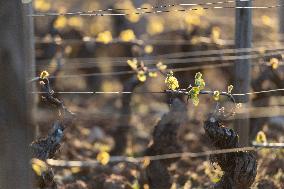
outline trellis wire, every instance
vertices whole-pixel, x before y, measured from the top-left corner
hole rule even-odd
[[[110,8],[94,10],[89,11],[85,12],[81,11],[76,13],[87,13],[100,12],[117,11],[126,11],[141,10],[156,9],[167,8],[176,6],[180,6],[183,4],[169,4],[167,5],[160,5],[148,7],[136,7],[132,9],[126,8]],[[209,5],[222,4],[226,4],[233,3],[237,0],[230,0],[226,1],[210,2],[201,3],[191,4],[184,4],[184,6],[200,6]],[[248,1],[250,0],[242,0],[244,1]],[[255,1],[256,0],[252,0],[250,1]],[[69,13],[64,13],[67,14]],[[70,14],[72,14],[71,12]],[[76,14],[75,12],[74,14]]]
[[[129,70],[131,71],[127,71],[107,72],[99,72],[83,74],[73,74],[65,75],[51,76],[49,77],[53,79],[57,78],[59,79],[68,78],[84,77],[99,76],[103,77],[112,76],[119,76],[131,74],[135,74],[136,72],[137,71]],[[219,68],[232,66],[235,63],[233,62],[229,62],[225,63],[220,63],[203,65],[199,66],[195,66],[183,67],[179,68],[167,69],[167,71],[179,72],[183,72],[196,70],[203,69],[214,69]],[[69,71],[73,69],[81,69],[86,68],[86,67],[70,68],[67,67],[60,70],[67,70]],[[264,66],[270,66],[270,65],[263,63],[264,64],[254,63],[250,65],[253,66],[257,66],[255,65]],[[152,71],[156,71],[156,69],[149,69]],[[30,81],[33,81],[37,79],[38,78],[35,78]],[[278,65],[281,66],[283,66],[283,64]],[[88,68],[93,68],[91,67],[87,67]]]
[[[108,72],[97,73],[83,74],[75,74],[77,75],[72,74],[68,75],[50,76],[49,78],[55,79],[73,78],[80,77],[85,77],[98,76],[102,77],[115,76],[119,76],[123,75],[132,74],[136,73],[136,71],[130,70],[131,71],[126,71]],[[231,66],[235,64],[235,62],[226,62],[228,63],[224,63],[212,64],[208,65],[194,66],[179,68],[167,69],[168,71],[170,70],[174,72],[180,72],[191,71],[201,69],[212,69]],[[28,82],[30,82],[34,81],[38,79],[38,77],[35,77]],[[258,63],[252,63],[251,66],[254,66],[259,65]],[[269,66],[265,64],[263,64],[261,65],[267,66]],[[283,66],[283,64],[279,65],[282,66]]]
[[[250,55],[230,56],[226,56],[212,57],[192,58],[173,59],[169,59],[165,60],[162,61],[164,65],[172,65],[179,64],[179,66],[182,64],[191,65],[189,64],[208,62],[216,62],[216,63],[211,65],[215,65],[222,64],[216,61],[232,61],[236,60],[253,59],[258,59],[262,58],[266,56],[271,56],[278,55],[284,52],[284,50],[282,51],[278,51],[278,53],[269,53],[262,55]],[[79,64],[74,67],[75,66],[67,67],[69,66],[66,67],[70,69],[63,68],[66,70],[69,70],[81,68],[87,68],[100,67],[99,65],[88,63],[83,64],[81,65]],[[145,60],[147,61],[142,61],[144,62],[146,66],[154,66],[158,62],[154,60]],[[126,62],[123,62],[112,65],[112,66],[117,67],[129,67],[129,66]],[[269,65],[268,63],[262,62],[260,63],[255,63],[258,64]],[[109,65],[101,65],[101,67],[109,67]],[[205,65],[201,65],[199,66],[203,66]],[[279,64],[282,65],[282,64],[283,63]],[[69,64],[64,64],[67,65]],[[181,68],[182,69],[185,67]]]
[[[243,55],[245,54],[239,55],[222,55],[221,53],[216,56],[196,57],[195,56],[191,58],[183,57],[172,58],[164,59],[160,58],[154,59],[145,59],[137,57],[138,60],[142,61],[148,65],[153,65],[157,63],[157,61],[162,59],[163,64],[183,64],[190,63],[190,64],[194,63],[203,62],[212,62],[220,60],[223,61],[243,60],[244,59],[254,59],[261,58],[267,56],[271,56],[278,55],[282,53],[284,53],[284,48],[279,48],[281,49],[275,49],[271,50],[267,49],[267,51],[274,51],[272,52],[266,53],[262,53],[251,51],[249,52],[255,53],[255,55],[251,54]],[[105,62],[113,63],[115,63],[111,65],[114,67],[129,67],[126,63],[127,59],[123,60],[119,60],[115,61],[109,60],[106,58],[102,58],[101,60],[99,59],[96,61],[83,63],[75,62],[69,62],[63,66],[78,68],[76,66],[80,68],[91,68],[99,65],[102,66],[108,66],[110,65],[105,65]],[[60,60],[64,61],[68,61],[68,59],[61,58],[63,59],[58,58]],[[85,60],[79,58],[75,58],[75,60]],[[86,60],[93,60],[90,58],[86,58]],[[235,53],[240,53],[243,51],[239,50],[241,51],[239,51]],[[58,67],[55,65],[53,66],[48,66],[51,67]],[[53,60],[57,60],[57,58],[56,58]],[[130,58],[128,59],[132,59],[134,58]],[[222,51],[217,51],[220,52]],[[229,50],[228,53],[230,52]]]
[[[231,53],[229,54],[238,53],[246,53],[263,51],[267,50],[268,51],[274,51],[283,50],[283,45],[277,45],[273,43],[268,46],[274,46],[272,47],[278,46],[278,48],[270,48],[263,46],[259,47],[245,48],[232,48],[222,49],[206,50],[202,50],[186,52],[180,52],[170,53],[158,55],[148,55],[148,58],[172,58],[187,57],[185,56],[191,57],[200,56],[217,55],[221,55],[225,53]],[[145,60],[141,57],[97,57],[95,58],[67,58],[69,59],[64,58],[64,60],[72,61],[72,60],[76,61],[85,60],[96,60],[107,59],[105,60],[116,62],[125,61],[129,59],[136,58],[141,60]],[[53,59],[46,59],[38,61],[38,63],[44,63],[48,62]]]
[[[166,10],[148,11],[125,13],[93,13],[97,11],[83,11],[77,12],[57,13],[42,13],[26,15],[29,16],[35,17],[52,16],[75,16],[73,15],[82,16],[125,16],[134,15],[153,14],[165,13],[174,12],[179,12],[194,11],[212,9],[270,9],[275,8],[284,7],[284,4],[276,4],[278,5],[262,6],[240,7],[236,6],[222,6],[204,7],[196,8],[182,9]]]
[[[192,42],[189,40],[180,39],[176,40],[162,39],[136,39],[129,41],[125,41],[119,38],[115,38],[107,44],[104,43],[96,40],[95,38],[87,36],[84,36],[83,39],[62,39],[58,40],[53,38],[47,39],[37,39],[34,41],[38,44],[42,44],[40,43],[46,44],[50,44],[64,45],[80,43],[94,42],[94,43],[106,45],[113,44],[121,43],[124,44],[131,43],[139,45],[192,45]],[[228,39],[222,39],[220,38],[215,41],[212,41],[212,38],[204,36],[194,36],[196,37],[201,41],[198,43],[218,44],[216,45],[227,46],[234,45],[234,40]],[[271,42],[261,41],[260,41],[252,43],[255,44],[270,45],[272,46],[278,43],[280,43],[279,41]],[[85,40],[84,37],[88,37]]]
[[[278,45],[272,44],[274,45],[270,45],[274,48],[265,47],[265,46],[246,48],[233,48],[221,49],[207,50],[203,50],[187,52],[181,52],[171,53],[167,54],[157,55],[158,57],[171,58],[175,58],[187,56],[201,56],[216,55],[220,55],[226,53],[230,54],[235,53],[247,53],[263,51],[263,50],[272,51],[282,50],[284,46],[280,45]],[[276,45],[278,48],[275,48]]]
[[[136,163],[142,163],[146,161],[152,161],[169,159],[178,158],[195,158],[206,157],[212,155],[223,154],[232,153],[243,152],[252,151],[256,151],[263,148],[267,148],[274,149],[283,148],[283,146],[263,145],[264,146],[252,147],[233,148],[229,149],[213,150],[208,151],[193,153],[195,152],[185,152],[179,153],[165,154],[153,156],[135,157],[118,156],[114,156],[110,157],[109,163],[123,162]],[[89,168],[97,166],[100,163],[96,160],[80,161],[72,161],[60,160],[48,159],[47,162],[49,165],[59,167],[89,167]]]
[[[184,52],[180,52],[172,53],[157,55],[148,55],[146,60],[151,60],[167,58],[169,59],[174,58],[192,57],[201,56],[207,56],[211,55],[218,56],[225,54],[247,53],[257,53],[261,51],[277,51],[284,50],[283,46],[282,45],[277,48],[260,47],[246,48],[232,48],[224,49],[204,50],[196,51]],[[92,61],[99,62],[103,63],[103,61],[108,61],[116,63],[124,62],[130,59],[136,58],[139,60],[143,60],[146,58],[140,57],[96,57],[94,58],[61,58],[69,62],[74,61],[84,61],[82,60]],[[42,64],[49,63],[52,59],[43,59],[45,60],[40,60],[36,62],[39,64],[44,63]],[[81,63],[71,63],[74,64],[83,64]],[[274,47],[277,45],[273,45]]]
[[[131,71],[126,71],[110,72],[96,73],[84,74],[80,74],[72,75],[74,74],[67,75],[55,76],[51,76],[48,78],[55,79],[74,78],[79,77],[83,77],[100,76],[100,77],[107,76],[118,76],[122,75],[133,74],[137,72],[133,70],[129,70]],[[174,72],[180,72],[193,70],[209,68],[217,68],[229,66],[233,64],[233,62],[229,62],[231,63],[221,63],[217,65],[211,65],[197,66],[193,66],[185,68],[180,68],[168,69],[166,70],[170,70]],[[38,77],[36,77],[32,79],[28,82],[32,82],[38,80]]]
[[[107,44],[104,45],[112,44],[116,44],[119,43],[126,44],[131,43],[139,45],[188,45],[192,45],[191,41],[185,40],[160,40],[154,39],[148,40],[136,39],[129,41],[125,41],[119,38],[115,38]],[[96,38],[86,36],[84,36],[88,38],[78,39],[62,39],[58,40],[53,38],[47,39],[36,39],[36,44],[49,44],[66,45],[71,44],[82,43],[93,42],[99,44],[105,44],[101,42],[96,40]],[[211,38],[203,36],[199,36],[200,43],[209,43],[209,44],[213,43],[224,46],[225,45],[233,45],[234,41],[233,40],[221,39],[217,39],[213,42]]]
[[[60,94],[164,94],[168,93],[165,91],[156,91],[158,92],[150,91],[144,91],[138,92],[140,91],[135,92],[127,91],[111,91],[107,92],[99,91],[63,91],[56,91],[53,93]],[[278,88],[280,89],[275,89],[259,91],[255,92],[250,92],[239,94],[230,94],[233,96],[242,96],[258,94],[271,93],[275,92],[284,91],[284,88]],[[30,93],[34,94],[44,94],[47,92],[39,92],[38,92],[35,91]],[[212,92],[210,91],[202,91],[206,93]]]
[[[124,44],[131,43],[139,45],[192,45],[192,42],[189,40],[180,39],[176,40],[162,39],[136,39],[129,41],[125,41],[119,38],[115,38],[107,44],[105,44],[101,42],[96,40],[95,38],[87,36],[85,36],[84,35],[83,39],[62,39],[58,40],[53,38],[47,39],[36,39],[35,42],[39,44],[43,43],[44,44],[52,44],[63,45],[81,43],[93,42],[99,44],[104,44],[104,45],[120,43]],[[227,46],[234,45],[234,40],[228,39],[222,39],[220,38],[215,41],[212,41],[212,38],[204,36],[196,36],[200,41],[200,43],[217,44],[223,46]],[[279,43],[279,41],[271,42],[261,41],[260,41],[252,43],[254,44],[275,45],[275,43]],[[88,37],[86,38],[84,39],[84,37]]]
[[[258,94],[269,93],[273,92],[284,91],[284,89],[274,89],[270,90],[266,90],[255,92],[250,92],[242,94],[233,94],[233,96],[240,96],[251,95]]]
[[[268,142],[264,143],[260,143],[253,141],[252,144],[254,147],[265,148],[284,148],[284,143],[266,143]]]

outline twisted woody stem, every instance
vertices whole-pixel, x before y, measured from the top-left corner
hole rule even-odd
[[[186,96],[189,98],[186,100],[189,100],[190,96],[190,91],[192,88],[192,86],[190,86],[186,89],[169,90],[165,90],[165,93],[170,95],[172,100],[172,97],[182,95]],[[224,115],[222,115],[222,119],[225,119],[229,117],[234,115],[235,113],[236,105],[236,101],[234,97],[231,93],[225,92],[224,91],[219,93],[220,96],[224,96],[228,98],[234,105],[228,114]],[[210,91],[202,90],[198,93],[201,95],[214,95],[214,91]]]
[[[47,103],[52,105],[56,107],[59,112],[59,117],[54,123],[52,127],[47,136],[38,138],[30,144],[33,154],[33,158],[39,159],[43,161],[54,157],[60,148],[64,136],[64,132],[66,125],[70,124],[69,119],[65,117],[68,115],[73,116],[74,114],[65,107],[63,102],[54,96],[54,92],[51,88],[49,79],[46,77],[42,78],[38,78],[42,93],[41,94],[42,99]],[[54,178],[54,174],[51,167],[47,167],[46,171],[42,172],[41,176],[36,179],[38,184],[36,184],[42,188],[49,187],[56,189],[57,185],[53,178]]]

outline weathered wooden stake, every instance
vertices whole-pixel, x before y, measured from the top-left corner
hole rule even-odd
[[[279,38],[282,43],[284,40],[284,7],[282,6],[280,7],[279,8],[278,12],[279,18],[278,17],[279,24]],[[279,4],[284,5],[284,0],[279,0]]]
[[[252,39],[252,9],[244,8],[236,8],[235,35],[235,48],[250,48]],[[250,75],[251,67],[250,63],[250,59],[245,59],[243,60],[237,60],[234,67],[235,73],[235,77],[234,75],[235,80],[234,87],[235,87],[234,92],[237,93],[247,93],[250,89],[250,83],[251,79]],[[234,128],[239,135],[240,145],[243,146],[249,146],[249,134],[250,128],[249,121],[249,117],[248,112],[246,118],[240,119],[235,121],[235,125]],[[236,7],[252,7],[252,2],[250,1],[236,1]],[[249,104],[249,96],[242,96],[235,99],[240,103],[245,103]]]
[[[29,148],[29,144],[31,141],[33,130],[30,117],[31,105],[29,99],[26,74],[30,66],[33,62],[33,44],[31,40],[33,35],[33,27],[31,18],[26,16],[26,11],[31,10],[31,3],[27,4],[22,4],[21,0],[0,0],[0,85],[0,154],[0,189],[32,189],[31,179],[32,180],[31,174]]]

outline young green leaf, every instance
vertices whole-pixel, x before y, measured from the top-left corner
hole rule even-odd
[[[175,89],[179,88],[179,83],[176,77],[173,76],[173,72],[171,70],[169,74],[168,72],[166,79],[165,78],[165,82],[167,85],[169,90],[177,90]]]
[[[218,91],[214,91],[213,94],[213,98],[216,102],[217,101],[220,99],[220,92]]]

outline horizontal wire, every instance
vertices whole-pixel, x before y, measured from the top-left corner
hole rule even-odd
[[[82,39],[64,39],[60,38],[60,40],[51,37],[47,39],[45,38],[37,38],[35,41],[36,44],[50,44],[63,45],[81,43],[86,43],[91,42],[103,45],[116,44],[120,44],[118,43],[124,44],[151,45],[158,45],[156,46],[163,45],[192,45],[192,42],[189,40],[179,39],[175,40],[163,39],[134,39],[130,41],[125,41],[119,38],[114,38],[113,40],[106,44],[102,42],[98,41],[94,37],[84,36]],[[216,45],[227,46],[234,45],[234,40],[230,39],[217,39],[214,41],[212,41],[212,38],[204,36],[195,36],[199,39],[199,43],[218,44]],[[271,42],[263,41],[259,41],[257,42],[252,43],[255,44],[275,45],[275,43],[279,43],[279,41]],[[84,37],[87,37],[87,39],[85,38]]]
[[[189,40],[180,39],[176,40],[162,39],[134,39],[130,41],[125,41],[119,38],[114,38],[113,40],[106,44],[102,42],[98,41],[94,37],[84,36],[88,38],[87,39],[83,37],[83,39],[63,39],[61,38],[60,40],[53,38],[52,37],[47,39],[45,38],[37,38],[35,41],[36,44],[50,44],[63,45],[80,43],[84,43],[91,42],[103,45],[116,44],[120,43],[123,44],[132,44],[130,43],[141,45],[158,45],[156,46],[163,45],[192,45],[192,42]],[[234,40],[228,39],[217,39],[214,41],[212,41],[212,38],[203,36],[195,36],[198,37],[200,43],[207,43],[209,44],[214,43],[218,45],[225,46],[235,45],[234,44]],[[275,43],[279,43],[279,41],[271,42],[261,41],[257,41],[259,42],[255,42],[252,44],[258,44],[275,45]]]
[[[268,142],[264,143],[260,143],[253,141],[252,145],[255,147],[259,147],[270,148],[284,148],[284,143],[266,143]]]
[[[183,4],[176,4],[160,5],[148,7],[142,7],[134,8],[134,9],[139,10],[156,9],[172,7],[177,6],[201,6],[208,5],[223,4],[227,4],[236,2],[238,0],[230,0],[226,1],[210,2],[201,3]],[[111,9],[97,10],[101,12],[106,11],[114,11],[112,10],[121,11],[132,11],[133,9],[127,9],[123,8],[125,9]],[[244,0],[247,1],[251,1],[249,0]],[[255,0],[250,0],[253,1]]]
[[[125,16],[134,15],[151,14],[166,13],[173,12],[177,12],[196,11],[200,10],[217,9],[269,9],[283,7],[284,5],[284,4],[276,4],[278,5],[260,6],[220,6],[206,7],[202,7],[186,9],[163,10],[151,11],[143,11],[139,12],[139,11],[128,13],[93,13],[97,11],[81,11],[77,12],[59,13],[42,13],[26,15],[29,16],[35,17],[52,16],[72,16],[76,15],[81,16]],[[180,6],[182,6],[182,4],[177,4]],[[168,7],[169,6],[165,6],[164,8]],[[187,6],[185,3],[184,6]],[[170,4],[169,8],[171,6]]]
[[[107,92],[99,91],[63,91],[56,91],[53,93],[60,94],[164,94],[168,93],[165,91],[156,91],[158,92],[150,91],[139,92],[123,91],[111,91]],[[266,90],[254,92],[250,92],[239,94],[241,93],[234,94],[230,94],[233,96],[244,96],[258,94],[268,93],[272,93],[282,91],[284,91],[284,88],[280,88],[278,89]],[[47,92],[41,92],[40,92],[35,91],[30,93],[34,94],[44,94]],[[203,91],[206,92],[211,92],[209,91]]]
[[[100,73],[96,72],[97,73],[81,74],[76,74],[65,75],[51,76],[48,78],[56,79],[54,78],[61,79],[68,78],[85,77],[98,76],[102,77],[113,76],[118,76],[122,75],[133,74],[137,72],[133,70],[129,70],[131,71],[126,71],[108,72],[104,72]],[[167,69],[167,71],[180,72],[190,71],[202,69],[214,69],[218,68],[225,67],[233,66],[236,62],[228,62],[226,63],[219,63],[207,65],[193,66],[185,67],[181,68],[177,68]],[[270,66],[266,64],[252,63],[251,63],[251,66]],[[31,82],[38,79],[37,78],[37,77],[30,80]],[[283,66],[283,64],[278,65],[281,66]]]
[[[109,161],[110,163],[121,162],[138,163],[142,163],[146,161],[153,161],[170,159],[177,158],[195,158],[206,157],[212,155],[224,154],[231,153],[244,152],[253,151],[257,151],[264,148],[275,149],[282,148],[284,147],[279,147],[279,145],[275,146],[271,145],[267,146],[268,145],[264,145],[262,146],[254,147],[250,147],[234,148],[228,149],[212,150],[201,152],[186,152],[178,153],[166,154],[151,156],[136,157],[118,156],[111,156]],[[77,161],[56,160],[52,159],[48,159],[47,162],[50,166],[63,167],[94,167],[100,164],[97,160]]]
[[[207,156],[212,155],[229,153],[245,151],[254,151],[257,149],[254,147],[245,147],[241,148],[235,148],[229,149],[215,150],[196,153],[192,152],[175,153],[151,156],[137,157],[116,156],[111,156],[109,162],[122,162],[141,163],[147,160],[153,161],[157,160],[161,160],[177,158],[184,158],[186,157],[191,158],[195,158]],[[57,160],[49,159],[48,158],[47,163],[52,166],[71,167],[77,167],[77,166],[81,167],[84,165],[88,165],[88,168],[91,164],[95,166],[100,163],[96,160],[80,161],[75,161]]]
[[[284,89],[273,89],[271,90],[266,90],[255,92],[250,92],[242,94],[233,94],[233,96],[243,96],[257,94],[269,93],[273,92],[284,91]]]
[[[192,42],[188,40],[180,40],[182,39],[176,40],[160,40],[154,39],[148,40],[136,39],[129,41],[125,41],[119,38],[114,38],[113,40],[106,44],[102,42],[96,40],[96,38],[95,38],[87,36],[84,36],[88,38],[78,39],[60,39],[60,40],[53,38],[47,38],[49,39],[43,38],[39,38],[35,40],[36,45],[37,44],[49,44],[64,45],[82,43],[86,43],[91,42],[103,45],[116,44],[120,43],[123,44],[128,44],[132,43],[140,45],[146,45],[144,44],[151,45],[192,45]],[[199,38],[201,44],[202,43],[215,43],[221,45],[233,45],[234,41],[233,40],[221,39],[216,39],[216,41],[212,42],[212,39],[208,37],[203,37],[203,36]]]
[[[283,46],[281,45],[277,47],[279,48],[270,48],[262,46],[263,47],[243,48],[236,48],[208,50],[195,51],[187,52],[183,52],[171,53],[152,56],[150,54],[147,59],[145,59],[141,57],[107,57],[87,58],[62,58],[61,60],[67,61],[69,62],[76,61],[72,63],[69,63],[73,65],[80,64],[86,64],[84,63],[75,62],[77,61],[89,60],[88,61],[94,60],[95,61],[87,64],[96,64],[96,63],[100,64],[104,64],[106,61],[116,63],[121,63],[127,61],[127,60],[135,58],[139,60],[152,60],[166,58],[170,58],[168,59],[175,58],[180,58],[188,56],[188,57],[203,56],[211,55],[215,55],[219,56],[225,53],[242,53],[240,52],[247,53],[251,53],[251,52],[255,53],[261,51],[278,51],[283,50]],[[55,60],[55,58],[51,59],[38,60],[36,64],[46,64],[53,60]],[[274,47],[277,45],[273,45]]]
[[[100,76],[117,76],[122,75],[133,74],[137,72],[133,70],[130,71],[126,71],[110,72],[97,73],[81,74],[71,75],[73,74],[67,75],[51,76],[48,78],[55,79],[74,78],[79,77],[83,77]],[[169,71],[170,70],[174,72],[180,72],[193,70],[209,68],[217,68],[224,67],[228,66],[233,65],[233,62],[229,63],[223,63],[216,65],[208,65],[198,66],[194,66],[183,68],[166,69]],[[32,82],[38,80],[38,77],[36,77],[32,79],[29,81]]]
[[[206,7],[196,8],[184,9],[166,10],[148,11],[142,12],[122,13],[97,13],[79,12],[59,13],[46,13],[30,14],[26,16],[35,17],[55,16],[72,16],[76,15],[81,16],[127,16],[134,15],[153,14],[165,13],[176,12],[185,12],[202,10],[215,9],[270,9],[275,8],[284,7],[284,4],[276,4],[278,5],[264,6],[252,6],[248,7],[242,6],[235,7],[237,6],[228,6],[220,7],[222,6]]]
[[[110,8],[94,10],[86,11],[87,12],[83,11],[77,12],[75,13],[90,13],[99,12],[116,11],[126,11],[141,10],[156,9],[167,8],[182,5],[180,4],[170,4],[166,5],[160,5],[148,7],[134,7],[133,9],[127,8]],[[184,5],[187,6],[201,6],[206,5],[223,4],[227,4],[236,2],[238,0],[230,0],[226,1],[210,2],[209,2],[193,4],[189,5]],[[73,13],[69,13],[70,14],[68,15],[72,14]],[[65,13],[65,14],[69,14],[67,13]],[[253,1],[255,0],[250,0]]]
[[[91,38],[87,40],[85,39],[60,39],[60,41],[50,38],[52,39],[37,39],[35,43],[38,44],[49,44],[64,45],[80,43],[86,43],[91,42],[102,45],[119,44],[119,43],[124,44],[128,44],[149,45],[158,45],[156,46],[165,45],[192,45],[192,43],[188,40],[179,39],[175,40],[163,39],[152,39],[146,40],[140,39],[136,39],[129,41],[125,41],[121,39],[117,38],[114,38],[113,40],[106,44],[98,41],[97,42],[95,38]],[[216,44],[222,46],[230,46],[234,45],[234,40],[228,39],[217,39],[214,41],[212,41],[212,38],[203,36],[197,36],[201,45],[201,43]],[[280,41],[271,42],[267,41],[256,41],[258,42],[254,42],[251,44],[258,45],[267,45],[272,46],[276,44],[281,44],[284,42]]]
[[[49,44],[64,45],[81,43],[85,43],[92,42],[103,45],[115,44],[119,43],[126,44],[132,44],[143,45],[145,42],[143,40],[139,39],[134,39],[130,41],[126,41],[119,38],[114,38],[108,43],[107,44],[99,41],[95,38],[87,36],[85,36],[81,39],[65,39],[52,37],[44,38],[46,37],[40,38],[42,37],[36,37],[35,39],[35,43],[38,44]]]
[[[134,74],[137,72],[133,70],[129,71],[126,71],[110,72],[97,73],[81,74],[72,75],[74,74],[67,75],[51,76],[48,78],[55,79],[63,79],[68,78],[85,77],[98,76],[102,77],[113,76],[117,76],[130,74]],[[204,69],[208,69],[224,67],[231,66],[235,63],[231,62],[229,63],[223,63],[216,65],[210,65],[198,66],[194,66],[182,68],[167,69],[167,71],[172,70],[170,71],[177,72],[181,72],[193,70]],[[36,77],[32,79],[29,81],[32,82],[38,80],[38,77]]]
[[[137,72],[133,70],[130,71],[126,71],[110,72],[97,73],[81,74],[76,74],[65,75],[51,76],[48,78],[55,79],[64,79],[68,78],[87,77],[103,77],[118,76],[134,74]],[[214,69],[218,68],[229,67],[234,65],[234,62],[230,62],[226,63],[222,63],[214,65],[210,64],[212,65],[193,66],[180,68],[167,69],[166,71],[173,71],[174,73],[179,72],[183,72],[196,70],[203,69]],[[32,78],[34,79],[29,80],[29,82],[32,82],[38,80],[39,77]],[[260,66],[256,63],[251,63],[251,66],[256,66],[256,65]],[[262,66],[268,66],[266,65],[262,64],[264,65]],[[279,65],[282,66],[284,65]]]
[[[239,0],[230,0],[232,1],[228,1],[220,2],[222,1],[216,2],[209,2],[197,4],[195,3],[182,3],[178,5],[182,6],[195,6],[210,5],[218,4],[233,3],[239,1]],[[256,1],[254,0],[241,0],[241,1],[245,2],[250,1]]]
[[[280,53],[284,53],[284,49],[280,50],[276,51],[278,52],[267,53],[258,55],[247,55],[231,56],[227,55],[225,56],[221,56],[205,57],[189,58],[167,59],[163,60],[163,64],[165,65],[184,64],[188,64],[206,62],[213,62],[221,60],[222,61],[232,61],[236,60],[253,59],[261,58],[266,56],[270,56],[277,55]],[[148,60],[146,59],[142,61],[144,62],[146,66],[149,65],[155,65],[157,62],[154,60]],[[125,63],[127,62],[123,62],[119,64],[120,66],[123,65],[127,66],[129,65]]]
[[[126,13],[96,13],[94,12],[99,12],[118,11],[131,11],[135,10],[139,11],[143,10],[152,9],[152,10],[159,9],[168,8],[176,6],[182,6],[182,4],[169,4],[165,5],[161,5],[148,7],[134,7],[133,9],[121,8],[110,8],[94,10],[84,11],[73,12],[61,13],[47,13],[31,14],[27,16],[35,16],[33,17],[40,16],[59,16],[63,15],[68,16],[76,15],[87,16],[121,16],[141,13],[139,12],[135,12],[124,14]],[[221,4],[227,4],[236,2],[238,0],[227,0],[229,1],[210,2],[201,3],[191,4],[184,4],[184,6],[203,6]],[[147,11],[144,13],[149,13],[152,11]],[[255,0],[250,0],[252,1],[254,1]]]
[[[185,64],[190,63],[190,64],[194,63],[207,62],[214,62],[218,60],[225,61],[241,60],[246,59],[254,59],[261,58],[267,56],[279,55],[279,53],[284,53],[284,49],[275,49],[275,52],[267,53],[257,55],[247,55],[231,56],[225,55],[227,56],[215,56],[211,57],[193,58],[187,58],[173,59],[175,58],[163,60],[163,64],[167,65],[170,64]],[[85,68],[90,68],[94,67],[95,62],[91,63],[76,63],[64,64],[64,66],[68,65],[67,68],[70,67],[74,69]],[[120,67],[128,67],[128,64],[124,61],[120,62],[118,62],[114,65],[111,66]],[[156,64],[155,60],[153,59],[144,59],[143,62],[145,62],[147,66],[148,65],[152,65]],[[58,61],[58,59],[54,59],[54,61]],[[77,68],[76,65],[80,65]],[[105,74],[103,73],[97,73],[100,74]],[[118,73],[119,75],[122,73]],[[128,74],[128,73],[129,72],[125,73]],[[107,66],[109,65],[104,65]],[[115,71],[114,74],[116,73]]]
[[[283,45],[277,45],[273,44],[269,47],[264,46],[245,48],[229,48],[223,49],[205,50],[196,51],[186,52],[181,52],[165,54],[161,55],[157,55],[157,56],[167,58],[175,58],[187,56],[200,56],[217,55],[221,55],[225,53],[227,54],[231,53],[247,53],[263,51],[267,50],[268,51],[273,51],[282,50],[284,47]],[[277,47],[277,48],[274,47],[278,46]],[[274,48],[269,48],[272,47]]]
[[[244,52],[256,51],[264,48],[266,47],[259,47],[255,48],[237,48],[221,49],[209,50],[205,50],[186,52],[180,52],[172,53],[157,55],[149,55],[146,57],[154,59],[155,58],[171,58],[171,57],[175,58],[187,56],[215,55],[225,53]],[[89,60],[87,61],[94,60],[99,60],[103,61],[103,60],[115,62],[126,61],[130,59],[136,58],[140,60],[145,60],[140,58],[142,57],[96,57],[94,58],[64,58],[64,60],[69,61],[76,61]],[[43,59],[45,60],[40,60],[36,62],[38,63],[46,63],[54,59]],[[271,49],[274,50],[274,49],[275,48]]]
[[[246,48],[233,48],[217,49],[205,50],[201,50],[185,52],[179,52],[169,53],[157,55],[148,55],[148,58],[153,58],[157,57],[162,58],[175,58],[187,56],[200,56],[213,55],[217,55],[225,53],[235,53],[246,52],[246,53],[254,51],[262,51],[267,50],[271,51],[276,50],[283,50],[284,46],[279,44],[271,43],[272,44],[267,44],[263,46]],[[130,56],[132,57],[107,57],[87,58],[69,58],[66,60],[77,60],[77,61],[86,59],[91,60],[97,60],[104,59],[122,61],[127,60],[133,58],[142,58],[140,57],[134,57]],[[46,59],[39,61],[42,62],[51,60],[53,59]],[[274,47],[277,46],[277,48]]]
[[[168,58],[162,60],[164,64],[177,64],[181,63],[177,61],[181,60],[183,62],[189,62],[193,63],[209,61],[224,60],[222,61],[229,60],[237,60],[237,58],[243,59],[252,58],[259,58],[267,56],[277,55],[280,53],[284,53],[284,48],[265,48],[258,47],[256,48],[237,49],[235,50],[231,49],[221,50],[212,50],[202,54],[202,50],[195,53],[181,54],[164,55],[151,56],[147,58],[136,57],[135,58],[148,64],[149,65],[155,64],[154,60],[155,61],[160,60],[163,58]],[[63,66],[74,67],[78,66],[80,68],[91,67],[91,65],[101,65],[109,66],[104,64],[106,63],[104,62],[113,63],[112,66],[117,67],[128,67],[128,64],[126,64],[126,61],[135,57],[130,57],[128,58],[123,58],[120,60],[115,60],[104,58],[80,58],[68,59],[64,58],[60,59],[55,58],[49,60],[54,61],[59,60],[68,61],[68,63]],[[238,56],[239,55],[234,56],[230,55],[222,55],[228,53],[232,54],[243,53],[250,53],[247,55],[242,54]],[[195,57],[197,56],[206,55],[210,55],[210,54],[214,56],[200,57]],[[38,61],[39,64],[43,63],[47,63],[50,61]],[[81,63],[75,61],[83,61],[84,60],[89,60],[86,62]],[[257,52],[259,51],[270,51],[265,53]],[[259,55],[252,55],[252,53],[259,53]],[[56,65],[48,67],[57,67]],[[96,61],[89,62],[94,59]],[[191,58],[186,58],[187,55]],[[70,62],[74,61],[76,62]]]

